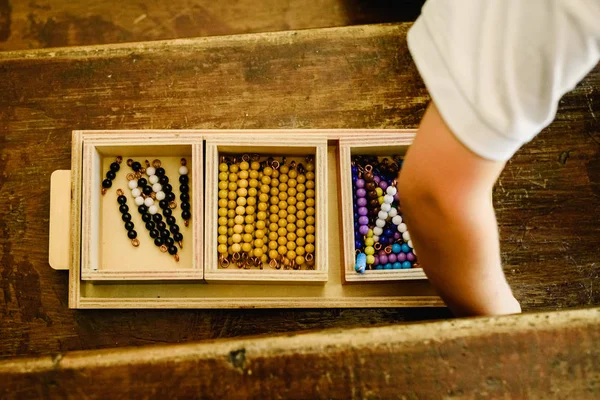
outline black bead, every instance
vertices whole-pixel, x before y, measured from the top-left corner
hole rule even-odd
[[[138,179],[138,186],[144,187],[145,186],[148,184],[147,180],[145,178],[142,178]]]
[[[172,234],[178,233],[180,228],[179,227],[177,224],[174,224],[170,226],[170,230]]]
[[[142,219],[144,222],[148,222],[152,220],[152,216],[150,214],[146,213],[142,215]]]
[[[151,230],[155,229],[155,223],[151,221],[147,221],[149,222],[146,222],[145,226],[147,230],[151,231]]]
[[[154,244],[159,247],[163,245],[164,243],[163,239],[159,237],[156,237],[154,240]]]
[[[184,210],[189,210],[190,208],[190,204],[186,202],[182,202],[181,205],[181,209]]]
[[[169,231],[165,229],[160,232],[161,237],[165,238],[170,236],[170,232]]]
[[[169,254],[173,255],[177,254],[177,247],[176,247],[172,245],[168,249]]]
[[[155,170],[155,173],[159,178],[165,175],[165,171],[164,168],[160,167]]]
[[[185,192],[187,193],[181,193],[180,196],[180,200],[183,202],[189,202],[190,198],[189,193]]]
[[[129,231],[134,229],[134,224],[130,221],[129,221],[125,223],[125,229]]]
[[[140,205],[138,208],[138,211],[142,214],[144,214],[148,212],[148,207],[144,205]]]
[[[180,232],[173,234],[173,237],[175,241],[179,242],[183,240],[183,236]]]
[[[112,181],[109,179],[104,179],[102,183],[102,187],[107,189],[111,187],[112,185]]]
[[[187,184],[184,184],[180,185],[180,192],[183,193],[188,193],[189,191],[189,186]]]
[[[161,221],[157,223],[156,226],[159,231],[162,231],[166,229],[166,223],[162,221]]]
[[[174,243],[174,239],[170,237],[166,238],[165,237],[164,243],[165,241],[165,245],[169,247],[173,245]]]
[[[120,205],[125,204],[127,200],[125,196],[122,195],[118,196],[117,201]]]
[[[121,204],[123,205],[120,205],[119,210],[121,213],[127,213],[129,211],[129,207],[125,204]]]
[[[147,185],[148,186],[144,186],[142,190],[145,195],[149,196],[153,192],[152,187]]]
[[[173,192],[169,192],[166,196],[167,196],[166,198],[169,202],[174,201],[175,201],[176,196],[175,195]]]
[[[162,221],[162,217],[161,215],[157,213],[158,214],[154,214],[153,219],[153,221],[157,223],[161,221]]]
[[[168,201],[164,200],[160,200],[162,201],[159,201],[159,206],[161,209],[165,209],[168,208],[169,204]]]
[[[132,163],[131,168],[135,171],[137,172],[138,171],[142,168],[141,164],[138,162],[136,161]]]
[[[181,175],[179,178],[180,185],[181,184],[188,184],[189,182],[189,177],[186,175]]]
[[[110,170],[108,172],[107,170],[106,177],[107,179],[114,180],[116,177],[116,173],[114,171]]]
[[[167,185],[165,184],[169,183],[169,178],[165,175],[159,178],[159,183],[162,185]]]
[[[114,163],[111,163],[110,168],[111,171],[118,172],[120,169],[120,164],[116,162],[112,162]]]
[[[175,217],[171,216],[168,216],[166,219],[168,225],[172,225],[176,223],[176,221]]]
[[[135,239],[137,236],[137,232],[134,230],[130,230],[129,232],[128,230],[128,235],[129,239]]]
[[[124,222],[128,222],[130,221],[132,217],[131,218],[131,214],[127,213],[123,213],[125,214],[122,214],[122,219]]]
[[[189,220],[191,218],[191,214],[190,211],[186,210],[182,211],[181,215],[182,219],[187,220]]]
[[[168,184],[163,185],[162,190],[164,193],[168,193],[172,192],[172,188],[173,189],[171,184],[167,183]]]
[[[169,208],[163,210],[163,215],[166,217],[170,217],[172,214],[172,210]]]
[[[154,239],[155,237],[156,239],[159,235],[159,231],[155,229],[152,229],[149,234],[150,234],[150,237]]]

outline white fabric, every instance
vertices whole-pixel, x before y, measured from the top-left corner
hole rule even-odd
[[[524,144],[529,141],[554,119],[560,98],[574,87],[600,60],[600,0],[428,0],[423,8],[422,13],[408,33],[409,49],[431,96],[445,121],[459,141],[481,157],[493,160],[507,160]]]

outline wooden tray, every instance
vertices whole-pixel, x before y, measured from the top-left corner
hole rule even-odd
[[[249,308],[416,307],[444,305],[426,279],[399,281],[357,282],[351,285],[343,284],[347,266],[343,261],[344,255],[343,207],[340,192],[340,141],[353,138],[360,140],[403,138],[407,145],[414,135],[414,131],[330,130],[245,130],[241,131],[175,130],[153,131],[74,131],[72,146],[72,171],[56,171],[52,176],[50,230],[50,264],[54,269],[69,269],[69,307],[74,308]],[[208,252],[215,246],[203,245],[204,194],[207,199],[217,198],[211,185],[203,188],[203,171],[216,171],[213,157],[208,157],[203,165],[202,148],[208,144],[207,157],[212,146],[225,146],[225,142],[252,152],[275,138],[286,145],[298,138],[323,152],[322,164],[326,169],[320,179],[326,183],[317,216],[326,223],[317,221],[325,243],[320,254],[325,258],[316,270],[322,277],[294,280],[289,277],[273,280],[271,270],[266,282],[246,281],[242,275],[206,280],[214,270],[206,265],[207,260],[215,261]],[[94,252],[89,250],[97,243],[96,255],[105,250],[99,236],[101,221],[92,229],[90,206],[99,195],[99,176],[108,164],[100,166],[101,154],[108,160],[118,152],[126,151],[123,155],[176,157],[183,151],[193,162],[192,193],[193,220],[184,251],[189,250],[189,264],[174,267],[168,264],[152,264],[157,255],[145,250],[137,269],[126,269],[114,264],[104,270],[93,271]],[[124,238],[124,259],[141,248],[134,249]],[[123,238],[124,227],[116,223],[114,235]],[[139,235],[147,234],[140,224]],[[83,161],[96,157],[92,164]],[[70,205],[70,219],[65,216]],[[72,200],[68,205],[69,188]],[[206,228],[212,226],[209,217]],[[209,210],[210,199],[206,204]]]

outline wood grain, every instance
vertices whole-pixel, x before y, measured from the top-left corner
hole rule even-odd
[[[49,182],[52,170],[70,168],[71,131],[75,129],[212,128],[416,128],[430,98],[407,52],[405,36],[410,24],[394,24],[123,45],[0,53],[0,197],[4,200],[0,212],[0,310],[0,356],[51,354],[67,350],[100,348],[160,342],[170,343],[211,338],[332,327],[349,327],[448,316],[444,310],[378,310],[146,311],[73,311],[67,309],[67,274],[48,267]],[[561,103],[556,121],[516,154],[503,173],[495,190],[495,203],[500,226],[502,255],[509,281],[526,311],[600,304],[599,276],[600,198],[600,68],[596,67]]]
[[[9,399],[50,398],[190,398],[200,396],[204,398],[310,399],[475,398],[499,398],[588,399],[597,398],[600,381],[600,308],[593,309],[450,321],[366,329],[328,330],[316,333],[216,341],[203,343],[68,353],[40,358],[0,362],[0,396]]]
[[[224,35],[328,27],[387,22],[413,21],[419,13],[424,0],[263,0],[259,1],[243,0],[217,2],[208,0],[172,0],[168,2],[139,0],[105,0],[100,2],[92,0],[71,1],[67,0],[45,0],[23,1],[0,0],[0,51],[69,46],[74,46]]]

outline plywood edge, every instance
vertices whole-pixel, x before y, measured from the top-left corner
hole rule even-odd
[[[369,270],[362,274],[360,274],[354,271],[346,271],[348,272],[345,277],[347,282],[353,282],[357,283],[366,282],[384,282],[406,280],[421,280],[428,279],[422,268],[410,268],[412,269],[394,270]]]
[[[145,270],[131,271],[82,271],[81,278],[82,280],[95,281],[108,281],[106,280],[121,281],[132,280],[139,281],[143,280],[147,281],[160,280],[164,281],[169,280],[203,280],[203,270],[188,270],[177,270],[149,271]]]
[[[68,302],[69,308],[79,308],[79,302],[81,297],[80,288],[80,280],[81,230],[81,206],[82,164],[82,131],[72,131],[71,188],[71,236],[70,240],[71,252],[71,258],[69,278],[69,293]]]
[[[193,268],[200,279],[204,279],[204,231],[204,179],[203,181],[205,164],[203,159],[204,149],[202,140],[199,143],[193,144],[192,151],[193,165],[198,167],[193,168],[192,173],[192,191],[191,206],[194,214],[191,221],[192,225],[192,237],[194,249]]]
[[[49,265],[56,270],[69,270],[71,260],[70,256],[71,242],[70,244],[71,222],[71,170],[56,170],[51,175],[50,192],[51,190],[50,201],[49,234]]]

